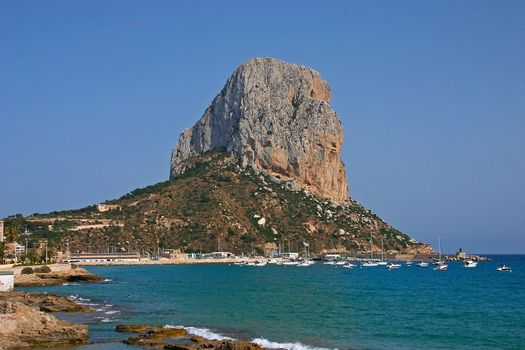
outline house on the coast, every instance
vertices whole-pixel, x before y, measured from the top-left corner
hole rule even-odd
[[[0,270],[0,292],[4,292],[11,291],[14,289],[14,275],[12,271],[6,271]]]

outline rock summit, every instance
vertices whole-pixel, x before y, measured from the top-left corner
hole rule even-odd
[[[170,180],[187,171],[189,159],[215,149],[222,149],[239,157],[243,166],[249,166],[262,170],[283,180],[292,181],[298,188],[302,188],[322,198],[345,202],[349,197],[345,168],[340,156],[341,147],[343,140],[343,128],[337,115],[330,107],[331,90],[326,81],[322,79],[319,73],[308,67],[292,64],[274,58],[256,58],[243,63],[228,80],[222,90],[214,99],[198,122],[194,126],[183,131],[171,157]]]

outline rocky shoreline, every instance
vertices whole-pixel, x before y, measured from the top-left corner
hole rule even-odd
[[[22,349],[36,346],[51,347],[62,345],[88,343],[88,325],[74,324],[58,319],[50,313],[55,312],[90,312],[88,308],[77,304],[65,297],[55,295],[14,292],[0,292],[0,349]]]
[[[202,349],[215,350],[263,350],[262,347],[256,344],[240,340],[231,339],[213,340],[208,339],[198,336],[189,336],[187,329],[175,327],[138,325],[117,325],[116,332],[136,333],[140,334],[130,336],[124,343],[132,345],[137,345],[149,349],[182,350],[198,350]]]

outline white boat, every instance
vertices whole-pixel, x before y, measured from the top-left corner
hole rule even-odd
[[[406,261],[406,265],[409,266],[410,266],[414,263],[411,261]]]
[[[343,268],[349,268],[349,269],[354,267],[357,265],[350,263],[343,265]]]
[[[263,262],[257,262],[256,261],[255,266],[266,266],[267,262],[265,261],[261,261]]]
[[[334,261],[328,261],[323,263],[325,264],[323,265],[336,265],[336,262]]]
[[[464,263],[464,267],[467,268],[473,268],[477,267],[478,262],[476,261],[470,260],[466,260]]]
[[[372,247],[373,249],[372,238],[372,234],[370,234],[370,259],[366,261],[361,263],[361,267],[374,267],[379,266],[379,262],[373,259]]]
[[[276,259],[272,259],[274,258],[268,260],[269,265],[270,264],[278,264],[279,261]]]
[[[440,237],[439,238],[439,258],[437,262],[435,262],[435,266],[434,270],[443,271],[448,269],[448,265],[443,261],[442,260],[441,248]]]
[[[448,265],[443,261],[439,261],[435,263],[435,267],[434,270],[446,270],[448,269]]]
[[[378,262],[372,261],[366,261],[361,264],[361,267],[374,267],[379,266]]]
[[[401,266],[401,264],[391,263],[390,262],[387,266],[387,268],[392,269],[400,268]]]
[[[416,264],[416,265],[420,267],[426,267],[430,264],[427,262],[422,261]]]
[[[512,272],[512,269],[509,267],[505,265],[503,265],[499,266],[496,270],[498,271],[505,272]]]
[[[338,261],[334,264],[337,265],[344,265],[347,263],[344,261]]]
[[[299,263],[298,261],[291,260],[285,261],[281,264],[287,266],[294,265],[298,265]]]
[[[315,264],[315,262],[311,260],[304,260],[306,261],[299,262],[297,265],[297,266],[306,267],[310,266],[314,264]]]
[[[381,260],[377,261],[378,265],[381,266],[387,266],[388,264],[388,263],[385,258],[384,253],[384,249],[383,240],[381,240]]]

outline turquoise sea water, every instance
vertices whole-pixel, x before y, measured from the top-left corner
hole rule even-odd
[[[404,266],[397,270],[390,271],[385,267],[376,267],[347,269],[318,263],[310,267],[276,266],[255,267],[227,265],[179,265],[116,267],[88,267],[89,270],[111,280],[104,283],[85,283],[56,287],[24,288],[31,291],[44,291],[71,296],[95,309],[91,315],[60,315],[64,317],[90,323],[91,339],[96,345],[77,347],[76,349],[133,349],[118,342],[127,336],[114,332],[115,325],[121,323],[144,323],[191,327],[192,332],[205,335],[211,332],[219,335],[248,340],[258,339],[261,344],[297,350],[316,347],[336,349],[525,349],[525,255],[494,256],[496,261],[481,263],[474,269],[466,269],[459,263],[450,263],[448,271],[435,271],[430,267]],[[514,269],[511,273],[495,272],[498,263],[506,263]]]

